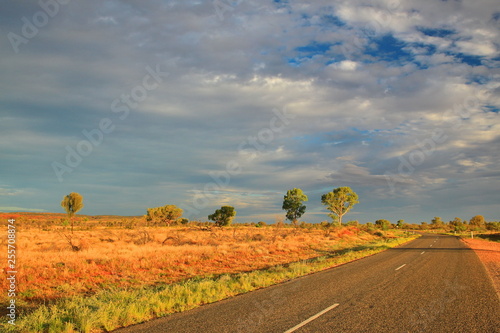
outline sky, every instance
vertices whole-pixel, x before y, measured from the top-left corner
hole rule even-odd
[[[184,209],[184,216],[192,220],[207,220],[207,216],[223,205],[233,205],[237,212],[236,222],[272,222],[284,217],[283,196],[291,188],[301,188],[309,198],[303,221],[314,222],[329,220],[320,196],[340,186],[350,186],[359,196],[359,202],[343,219],[370,222],[380,219],[418,223],[440,216],[445,222],[457,217],[469,220],[473,215],[483,215],[487,221],[500,221],[500,53],[500,7],[497,0],[459,1],[417,0],[259,1],[247,0],[159,1],[43,0],[4,2],[0,14],[0,211],[64,212],[60,205],[63,196],[73,191],[83,195],[85,207],[79,213],[90,215],[144,215],[147,208],[173,204]]]

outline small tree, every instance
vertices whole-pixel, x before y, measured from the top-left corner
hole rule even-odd
[[[476,215],[470,219],[470,223],[469,223],[471,227],[482,228],[485,226],[485,220],[483,216],[481,215]]]
[[[403,227],[405,221],[402,219],[400,220],[398,220],[396,226],[398,229],[404,228]]]
[[[76,212],[77,212],[84,207],[83,201],[83,197],[78,193],[72,192],[64,197],[61,203],[61,205],[65,210],[68,215],[71,225],[71,231],[73,234],[73,220],[72,218]]]
[[[339,187],[328,193],[323,195],[321,199],[322,203],[327,206],[327,209],[334,213],[328,215],[335,221],[338,217],[338,222],[341,226],[342,222],[342,217],[358,202],[358,196],[351,188],[347,187]]]
[[[230,225],[233,219],[236,214],[234,207],[230,206],[222,206],[221,208],[216,210],[215,213],[208,216],[208,219],[214,221],[216,226],[221,227]]]
[[[147,211],[146,220],[148,223],[151,222],[155,225],[158,224],[163,223],[167,226],[176,221],[183,215],[183,210],[174,205],[165,205],[167,206],[152,208],[148,208]]]
[[[297,188],[291,189],[293,190],[288,190],[286,195],[284,197],[282,208],[284,210],[286,210],[286,218],[292,222],[296,227],[297,223],[297,220],[305,213],[306,207],[303,203],[304,201],[308,201],[308,197],[304,194],[302,190]]]
[[[454,220],[450,221],[449,220],[449,225],[453,227],[454,226],[458,223],[461,222],[459,223],[463,223],[462,219],[458,217],[455,217]]]
[[[388,230],[390,228],[391,224],[391,222],[385,219],[382,219],[375,221],[375,225],[379,228],[383,230]]]
[[[454,220],[449,222],[449,224],[453,231],[458,232],[462,232],[466,230],[467,228],[467,227],[460,218],[456,217],[455,216]]]
[[[444,223],[440,217],[434,217],[431,221],[431,227],[434,229],[440,229],[444,227]]]

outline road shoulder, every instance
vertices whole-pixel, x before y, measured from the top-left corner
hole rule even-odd
[[[489,275],[493,282],[496,291],[499,298],[500,298],[500,243],[479,239],[461,239],[467,246],[474,250],[478,257],[485,267]]]

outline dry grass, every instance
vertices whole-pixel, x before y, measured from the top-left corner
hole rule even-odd
[[[136,230],[96,228],[88,231],[75,231],[73,235],[56,230],[41,231],[34,229],[17,232],[17,244],[19,251],[17,259],[19,298],[33,305],[43,302],[79,294],[88,295],[104,289],[133,287],[169,283],[193,277],[250,271],[318,256],[323,252],[348,246],[365,243],[378,237],[365,233],[360,233],[357,228],[344,228],[326,235],[322,230],[312,230],[268,227],[264,228],[246,227],[233,227],[208,231],[197,228],[177,227],[143,228]],[[1,278],[0,287],[5,289],[7,280]],[[66,237],[71,237],[71,245]],[[6,240],[2,238],[3,248]],[[6,300],[3,294],[2,304]]]

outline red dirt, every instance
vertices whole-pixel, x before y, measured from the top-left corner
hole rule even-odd
[[[475,251],[478,256],[485,266],[493,281],[497,293],[500,298],[500,243],[485,240],[477,239],[462,239],[467,245]]]

